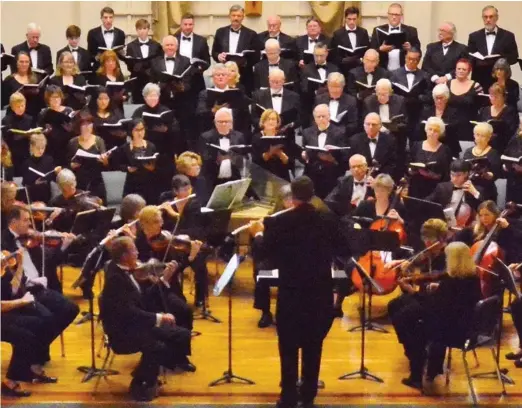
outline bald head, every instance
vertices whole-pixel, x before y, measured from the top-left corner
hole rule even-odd
[[[368,49],[365,53],[363,57],[363,66],[366,73],[373,73],[378,65],[379,63],[379,55],[377,51],[373,49]]]
[[[278,68],[276,68],[269,71],[269,81],[270,89],[275,92],[278,92],[283,88],[285,80],[285,75],[284,71]]]
[[[329,106],[325,104],[322,104],[318,105],[314,108],[313,113],[314,120],[317,126],[320,131],[327,129],[330,123],[330,117]]]
[[[265,42],[265,51],[269,64],[274,64],[278,63],[280,56],[281,51],[279,42],[276,39],[273,38],[269,39]]]
[[[178,49],[178,43],[177,38],[171,35],[166,35],[162,40],[162,46],[164,53],[166,57],[174,57]]]
[[[381,121],[380,116],[376,113],[372,112],[372,113],[367,114],[365,118],[364,119],[364,129],[369,138],[375,138],[378,134],[382,124]]]
[[[275,15],[277,16],[269,16],[267,19],[267,26],[268,32],[270,37],[275,37],[279,35],[281,26],[281,20],[280,16]]]

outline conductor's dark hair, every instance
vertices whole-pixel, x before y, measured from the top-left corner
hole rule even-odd
[[[28,209],[24,207],[19,205],[14,205],[9,211],[6,217],[6,221],[8,225],[14,220],[20,220],[21,216],[23,212],[27,212],[30,213]]]
[[[360,11],[358,7],[356,7],[352,6],[354,7],[349,7],[345,10],[344,15],[345,19],[348,15],[352,15],[355,14],[359,17],[360,15]]]
[[[186,187],[190,187],[191,185],[190,179],[185,175],[181,174],[177,174],[179,175],[175,175],[172,179],[171,184],[173,190],[178,191],[183,188]]]
[[[120,214],[121,218],[124,223],[130,222],[140,210],[146,206],[146,202],[144,198],[137,194],[129,194],[124,197],[121,203]]]
[[[120,262],[125,254],[128,253],[134,244],[132,238],[125,236],[121,236],[123,237],[118,237],[112,240],[109,246],[109,250],[112,260],[117,263]]]
[[[75,25],[71,25],[67,27],[66,32],[66,38],[79,38],[81,35],[81,28]]]
[[[307,176],[302,176],[293,180],[291,184],[291,189],[293,198],[297,200],[305,202],[309,202],[313,197],[315,195],[313,181]]]
[[[107,6],[107,7],[102,8],[100,12],[100,17],[103,17],[104,14],[109,14],[113,15],[115,14],[114,10],[110,7]]]
[[[469,172],[471,169],[470,163],[462,159],[456,159],[451,163],[450,167],[450,171],[453,172]]]

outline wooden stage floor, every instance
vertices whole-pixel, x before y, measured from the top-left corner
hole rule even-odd
[[[253,309],[253,285],[250,261],[246,261],[238,272],[233,300],[233,355],[234,373],[252,379],[256,385],[222,385],[209,388],[208,383],[221,376],[227,365],[227,298],[210,296],[211,309],[214,315],[224,321],[220,324],[196,319],[194,328],[203,334],[193,339],[193,355],[191,359],[197,367],[196,373],[169,373],[168,381],[154,405],[170,405],[215,404],[228,406],[246,404],[271,404],[277,399],[280,374],[275,328],[257,329],[259,312]],[[360,333],[351,333],[346,330],[357,323],[358,295],[353,295],[344,302],[345,317],[335,321],[324,345],[321,376],[327,387],[319,392],[318,404],[346,405],[353,404],[381,406],[391,404],[447,406],[469,405],[468,389],[460,353],[454,350],[453,367],[450,384],[447,388],[442,377],[437,378],[429,396],[421,396],[418,392],[402,385],[400,381],[408,372],[407,361],[389,323],[383,318],[384,326],[390,330],[389,334],[370,332],[367,336],[366,365],[371,372],[385,380],[382,384],[360,379],[339,381],[338,376],[359,369]],[[32,397],[17,401],[2,399],[2,405],[7,406],[19,403],[37,404],[42,401],[56,407],[58,402],[80,403],[84,406],[98,405],[129,406],[127,392],[131,371],[138,359],[138,355],[116,357],[112,367],[122,373],[101,382],[96,397],[92,396],[95,380],[81,384],[82,375],[75,367],[90,364],[90,334],[89,324],[70,326],[65,333],[66,358],[60,357],[60,344],[57,340],[52,346],[51,354],[52,360],[46,368],[48,374],[59,377],[59,383],[52,385],[26,385],[33,393]],[[507,385],[508,396],[500,399],[500,386],[495,379],[478,379],[473,382],[482,404],[505,404],[522,406],[522,369],[516,369],[511,362],[504,360],[504,354],[517,346],[518,340],[509,315],[504,315],[504,332],[501,354],[501,366],[507,368],[516,385]],[[69,288],[79,272],[72,268],[65,268],[65,292],[79,303],[82,310],[87,310],[87,303],[79,297],[79,293]],[[491,355],[487,349],[478,352],[480,367],[474,368],[473,355],[468,356],[473,372],[492,371]],[[388,301],[397,293],[375,299],[374,315],[383,315]],[[2,375],[4,378],[11,351],[9,345],[2,343]],[[96,329],[96,347],[100,342],[101,328]],[[209,264],[210,273],[215,274],[215,264]],[[97,358],[97,365],[101,366],[102,360]],[[190,303],[194,297],[187,293]],[[185,284],[188,293],[190,285]]]

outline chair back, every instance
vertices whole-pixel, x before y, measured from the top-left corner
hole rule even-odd
[[[501,312],[501,308],[500,297],[495,295],[479,301],[475,307],[469,333],[467,337],[466,348],[470,349],[476,347],[481,341],[478,339],[491,339],[495,338],[499,326],[499,316]]]

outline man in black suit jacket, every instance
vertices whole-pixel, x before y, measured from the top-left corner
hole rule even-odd
[[[370,46],[370,39],[367,30],[357,25],[360,12],[357,7],[350,7],[345,10],[345,26],[335,31],[330,44],[332,61],[338,66],[343,74],[347,77],[350,70],[358,67],[361,63],[360,61],[366,51]],[[339,46],[356,51],[351,52],[344,50]]]
[[[455,75],[455,70],[456,64],[459,59],[468,57],[467,48],[464,44],[459,43],[454,40],[456,29],[454,24],[449,22],[445,22],[440,25],[438,35],[439,41],[428,44],[424,58],[422,68],[428,75],[432,84],[444,84],[451,80]]]
[[[102,47],[110,49],[125,45],[125,35],[124,31],[113,26],[114,14],[114,10],[109,7],[104,7],[100,12],[100,18],[102,23],[100,27],[96,27],[89,30],[87,37],[88,50],[92,58],[93,65],[92,70],[97,70],[99,66],[98,60],[99,54],[103,51],[98,48]]]
[[[393,94],[392,89],[391,81],[386,78],[383,78],[376,83],[376,94],[368,96],[363,102],[363,117],[372,112],[377,113],[381,118],[381,122],[388,122],[392,118],[399,115],[405,115],[405,109],[404,98],[401,96]],[[385,106],[387,106],[388,114],[385,113],[386,109]]]
[[[212,48],[212,57],[217,62],[225,63],[230,60],[235,60],[238,64],[241,78],[239,83],[243,84],[248,95],[253,91],[253,82],[252,67],[259,59],[259,53],[262,48],[256,32],[242,25],[244,17],[244,10],[241,6],[235,5],[230,8],[229,15],[231,24],[220,28],[216,31]],[[240,53],[247,50],[255,51],[244,55],[246,56],[238,59],[232,56],[228,56],[229,53]]]
[[[265,52],[266,58],[255,64],[253,68],[254,74],[254,89],[267,88],[269,87],[269,72],[277,68],[281,69],[284,73],[288,89],[295,90],[299,88],[297,71],[294,61],[282,58],[281,57],[281,49],[279,43],[274,39],[268,39],[265,44]]]
[[[91,56],[87,50],[79,46],[80,39],[81,35],[81,28],[75,25],[69,25],[66,30],[66,36],[68,44],[67,46],[59,50],[56,55],[56,64],[58,67],[59,60],[62,53],[66,51],[71,52],[80,72],[87,72],[91,70]],[[88,74],[84,74],[82,75],[88,76]]]
[[[298,393],[296,386],[298,375],[298,351],[302,348],[302,384],[299,391],[301,401],[305,407],[312,406],[317,393],[317,386],[320,368],[323,341],[331,327],[333,314],[331,264],[335,257],[349,255],[349,248],[344,242],[339,225],[331,214],[317,211],[310,202],[314,194],[313,182],[307,177],[298,177],[291,185],[295,209],[279,216],[265,219],[264,223],[258,222],[252,224],[251,233],[256,236],[260,249],[267,260],[279,270],[276,319],[281,367],[281,393],[277,406],[282,408],[297,407]]]
[[[291,60],[295,63],[297,60],[297,52],[296,43],[294,38],[286,34],[281,32],[281,20],[280,16],[269,16],[267,19],[267,28],[269,29],[258,34],[259,44],[265,44],[268,39],[274,39],[278,41],[281,49],[283,53],[283,57]]]
[[[497,9],[493,6],[485,6],[482,11],[482,17],[484,24],[484,29],[477,30],[469,35],[468,42],[468,50],[470,55],[477,52],[485,56],[497,54],[506,59],[510,65],[516,64],[519,56],[518,49],[515,37],[513,33],[507,30],[498,27],[497,23],[499,15]],[[487,90],[494,80],[492,77],[492,69],[497,58],[491,58],[483,61],[478,59],[474,60],[473,78],[481,84],[484,90]]]
[[[330,114],[332,125],[342,128],[345,134],[345,143],[347,144],[350,137],[357,131],[358,125],[358,118],[357,101],[353,96],[343,93],[345,86],[345,79],[342,73],[336,72],[328,75],[327,92],[318,93],[315,98],[314,106],[324,104],[329,106]]]
[[[130,386],[130,391],[133,399],[141,401],[149,401],[155,398],[157,388],[160,365],[174,370],[179,363],[186,364],[187,360],[186,355],[190,354],[190,330],[176,326],[174,315],[167,313],[156,313],[148,310],[146,306],[147,293],[143,293],[137,277],[133,272],[137,266],[138,252],[132,239],[128,237],[121,237],[113,240],[111,247],[111,254],[112,260],[106,268],[106,281],[100,299],[100,312],[104,330],[108,337],[112,348],[116,353],[125,354],[141,352],[142,356],[139,364],[132,373],[133,379]],[[162,280],[159,284],[166,286],[178,267],[177,262],[170,262],[165,269]]]
[[[50,75],[54,73],[51,51],[49,46],[40,43],[41,30],[39,26],[34,23],[28,24],[26,35],[26,41],[11,48],[11,54],[16,57],[17,54],[22,51],[26,53],[30,56],[31,64],[33,71],[39,74],[42,78],[47,75]],[[16,72],[16,66],[15,63],[11,66],[11,72]]]
[[[240,179],[240,168],[244,159],[241,155],[232,153],[228,151],[228,146],[239,145],[245,144],[245,139],[243,134],[237,131],[233,130],[233,118],[231,110],[227,108],[221,108],[216,112],[214,121],[215,128],[201,134],[200,141],[200,150],[203,161],[202,172],[211,184],[213,189],[217,185],[228,181]],[[211,144],[220,146],[221,150],[209,145]]]
[[[394,174],[397,163],[397,148],[394,136],[380,131],[382,125],[380,117],[377,113],[370,113],[365,116],[364,123],[364,132],[354,135],[350,140],[350,154],[361,154],[366,158],[366,162],[371,164],[372,167],[377,166],[379,173],[385,173],[390,175]]]
[[[319,43],[326,44],[327,48],[330,40],[327,36],[321,33],[321,28],[320,21],[313,17],[307,20],[306,25],[307,34],[300,36],[296,38],[296,43],[298,64],[300,68],[304,68],[304,66],[312,61],[315,48],[315,45]]]
[[[388,7],[388,19],[389,23],[374,28],[371,39],[371,47],[379,51],[380,57],[380,65],[390,71],[397,69],[405,64],[405,52],[412,47],[421,49],[421,45],[418,36],[416,28],[401,23],[403,15],[402,6],[397,3],[394,3]],[[405,32],[405,41],[400,49],[385,43],[386,37],[380,30],[387,32]]]

